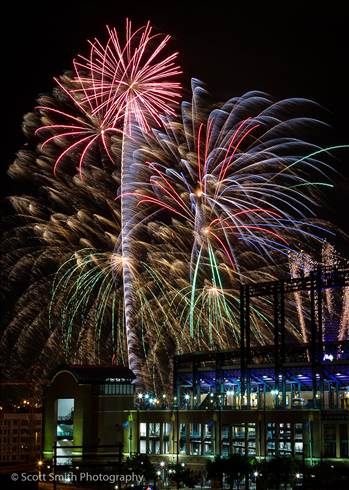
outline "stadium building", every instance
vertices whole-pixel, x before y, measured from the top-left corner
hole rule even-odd
[[[132,372],[125,368],[111,367],[72,367],[57,372],[46,390],[44,429],[44,458],[49,459],[61,452],[56,464],[83,460],[84,448],[90,445],[123,445],[123,454],[148,453],[154,462],[183,463],[199,469],[205,466],[207,459],[216,455],[245,454],[261,458],[283,455],[293,456],[311,464],[323,459],[348,459],[349,452],[349,342],[333,335],[333,329],[323,327],[323,298],[326,291],[349,286],[349,270],[326,270],[290,280],[242,286],[240,306],[241,337],[239,348],[227,351],[190,353],[174,357],[173,391],[171,399],[165,394],[135,393]],[[250,312],[253,298],[267,296],[272,303],[273,313],[273,342],[268,346],[252,345],[250,329]],[[307,342],[296,341],[286,328],[285,313],[286,296],[300,291],[305,292],[309,305]],[[70,445],[69,451],[61,447],[65,445]],[[79,451],[74,451],[74,446],[79,446]]]

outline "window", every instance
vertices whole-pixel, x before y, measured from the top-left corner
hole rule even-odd
[[[256,424],[254,423],[248,423],[247,426],[247,435],[248,451],[248,455],[255,455],[256,453]]]
[[[267,424],[267,455],[270,456],[276,456],[276,444],[277,438],[276,427],[276,423],[272,422],[268,423]]]
[[[160,423],[149,423],[149,437],[154,436],[160,436]]]
[[[203,425],[204,436],[203,443],[203,454],[206,455],[212,455],[213,453],[213,444],[212,440],[213,436],[213,421]]]
[[[180,454],[186,454],[186,424],[180,424],[179,427],[179,450]]]
[[[160,423],[149,423],[148,426],[148,450],[150,454],[160,454]]]
[[[195,423],[194,424],[190,424],[190,454],[193,455],[201,455],[201,424]]]
[[[294,424],[294,452],[295,456],[299,456],[303,455],[303,424],[301,423],[298,423]]]
[[[149,439],[149,453],[152,454],[160,454],[160,440],[158,439]]]
[[[170,435],[172,431],[172,424],[168,423],[163,423],[162,428],[163,448],[162,450],[163,454],[168,454],[170,451]]]
[[[98,393],[104,395],[133,395],[134,391],[134,389],[133,385],[129,384],[111,383],[107,383],[105,384],[99,385],[98,389]]]
[[[140,447],[140,453],[144,454],[148,451],[146,449],[147,441],[147,424],[143,422],[142,421],[139,425]]]
[[[58,421],[67,422],[72,422],[73,417],[74,413],[74,399],[70,399],[66,398],[68,399],[58,399],[57,402],[57,417]],[[25,421],[22,421],[22,425],[23,423]]]
[[[67,440],[71,441],[73,438],[73,428],[74,406],[74,399],[70,399],[57,399],[57,423],[56,430],[57,440]]]
[[[144,440],[140,440],[140,452],[141,454],[145,454],[147,453],[146,448],[146,440],[142,439]]]
[[[279,426],[279,455],[282,456],[289,456],[292,454],[291,441],[291,424],[289,423],[280,423]]]
[[[235,454],[245,454],[245,425],[246,424],[243,423],[239,424],[234,424],[232,427],[232,453]]]
[[[59,441],[58,439],[57,444],[57,450],[56,454],[57,460],[57,465],[71,465],[72,463],[72,447],[70,446],[71,442]]]
[[[222,426],[221,437],[221,446],[222,456],[224,457],[228,457],[229,455],[229,444],[230,446],[229,439],[229,426],[225,425]]]

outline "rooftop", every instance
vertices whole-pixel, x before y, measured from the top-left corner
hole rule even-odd
[[[108,365],[71,365],[69,366],[61,366],[54,374],[51,379],[53,379],[58,374],[63,371],[69,371],[76,377],[79,383],[89,383],[94,384],[110,382],[132,382],[135,378],[134,373],[128,368],[124,366]]]

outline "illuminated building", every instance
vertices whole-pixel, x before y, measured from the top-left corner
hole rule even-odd
[[[327,340],[322,332],[321,302],[325,291],[329,288],[348,286],[349,270],[333,270],[284,281],[241,287],[241,343],[239,348],[227,351],[190,353],[175,357],[173,395],[169,404],[165,395],[145,393],[125,393],[108,387],[109,411],[79,411],[79,426],[73,429],[73,443],[85,444],[95,427],[108,427],[107,431],[98,429],[101,444],[121,442],[123,436],[123,454],[148,453],[155,462],[182,462],[197,468],[204,468],[207,459],[216,455],[245,454],[262,458],[280,455],[293,456],[311,464],[322,459],[340,458],[349,459],[349,340]],[[53,406],[59,407],[59,398],[72,398],[76,406],[101,406],[101,400],[74,374],[76,367],[69,372],[57,374],[60,379],[58,385],[53,382],[48,390],[50,405],[46,405],[46,421],[45,434],[50,433],[50,437],[45,436],[46,455],[56,436],[57,419]],[[253,345],[250,340],[249,325],[250,304],[255,296],[271,295],[274,314],[274,341],[272,345],[262,346]],[[308,343],[296,342],[285,329],[285,295],[300,290],[308,293],[310,300]],[[97,393],[101,393],[102,378],[97,376],[98,368],[90,368],[90,375],[96,370]],[[103,379],[111,379],[116,368],[110,367],[103,371]],[[72,385],[68,390],[68,379]]]
[[[131,383],[134,379],[134,375],[128,368],[112,366],[107,368],[99,366],[74,366],[69,369],[60,369],[53,377],[45,392],[44,405],[44,440],[43,455],[46,460],[52,459],[55,453],[57,465],[69,464],[75,456],[79,458],[87,452],[87,448],[103,445],[103,446],[116,445],[123,443],[123,429],[124,411],[133,407],[134,387]]]
[[[27,464],[32,463],[38,459],[40,455],[41,441],[42,414],[33,410],[27,412],[23,412],[16,409],[12,411],[7,410],[0,410],[0,463],[6,466],[20,463]]]

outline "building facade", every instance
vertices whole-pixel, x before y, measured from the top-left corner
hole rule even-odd
[[[90,455],[97,448],[102,446],[113,450],[123,443],[123,424],[126,410],[132,408],[134,399],[133,373],[129,369],[122,367],[111,366],[107,368],[98,366],[73,366],[68,369],[64,368],[58,370],[54,375],[45,389],[44,404],[43,455],[45,460],[55,460],[55,465],[68,465]]]
[[[314,374],[309,363],[300,362],[284,363],[282,371],[276,371],[273,363],[248,365],[247,375],[243,381],[239,362],[234,364],[239,354],[237,350],[222,352],[193,353],[176,357],[173,402],[171,407],[164,409],[161,401],[146,394],[138,394],[136,402],[137,408],[129,412],[125,451],[151,454],[154,460],[166,459],[172,462],[183,462],[197,466],[204,466],[208,458],[216,455],[227,456],[235,453],[264,458],[275,456],[291,456],[311,464],[323,459],[338,459],[349,460],[349,363],[346,359],[324,361]],[[263,355],[268,359],[268,352]]]
[[[44,435],[44,457],[52,457],[52,446],[63,446],[64,442],[76,445],[123,443],[124,454],[147,453],[155,461],[184,462],[193,466],[204,467],[208,458],[218,455],[226,456],[236,453],[265,458],[276,456],[292,456],[311,464],[323,459],[341,459],[349,462],[349,340],[338,329],[338,323],[324,322],[324,312],[328,306],[328,291],[349,287],[349,270],[338,267],[334,269],[325,268],[301,277],[263,283],[241,285],[240,300],[240,346],[234,350],[215,352],[196,352],[176,356],[174,360],[173,392],[169,401],[165,394],[137,393],[136,398],[133,389],[133,375],[127,368],[107,367],[75,367],[57,372],[46,391]],[[273,315],[269,322],[270,344],[263,346],[253,338],[251,314],[254,300],[267,297]],[[288,306],[293,308],[302,293],[307,309],[302,316],[304,334],[296,336],[297,328],[289,328],[286,316]]]
[[[26,412],[15,411],[11,412],[3,410],[0,413],[0,464],[7,466],[14,464],[27,464],[36,462],[40,458],[41,442],[42,414],[34,411]]]
[[[265,366],[254,372],[254,379],[249,388],[250,403],[241,392],[238,367],[223,366],[223,377],[209,366],[209,360],[204,355],[201,368],[194,354],[177,360],[175,395],[169,404],[167,399],[144,393],[134,394],[133,375],[127,370],[118,372],[113,368],[75,368],[60,370],[53,378],[46,390],[44,413],[44,459],[53,460],[56,446],[56,464],[68,464],[83,458],[89,447],[122,444],[124,456],[140,453],[149,454],[153,462],[184,463],[197,469],[204,469],[207,460],[217,455],[226,456],[237,453],[253,456],[259,459],[277,456],[291,456],[311,464],[323,459],[336,459],[349,460],[349,420],[348,393],[344,383],[331,390],[327,389],[315,400],[304,370],[309,366],[296,366],[298,375],[284,382],[286,388],[277,392],[271,366]],[[217,360],[213,353],[207,354],[216,366]],[[195,371],[187,368],[195,358]],[[196,385],[193,375],[198,376],[200,387]],[[322,400],[323,406],[316,406],[317,400]],[[342,363],[343,375],[346,368]],[[232,372],[236,377],[233,384]]]

